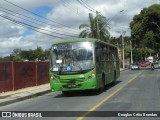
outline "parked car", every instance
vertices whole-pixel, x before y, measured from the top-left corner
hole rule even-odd
[[[146,65],[150,65],[150,62],[149,61],[145,61]]]
[[[158,60],[156,58],[154,61],[154,64],[158,64]]]
[[[141,62],[140,65],[140,67],[147,67],[147,64],[145,62]]]
[[[135,63],[131,64],[131,70],[136,70],[140,69],[139,66],[139,64],[138,63]]]

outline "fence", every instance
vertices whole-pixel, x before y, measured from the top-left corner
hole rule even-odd
[[[12,91],[23,88],[28,87],[35,86],[47,83],[49,82],[49,63],[47,62],[0,62],[0,92]]]

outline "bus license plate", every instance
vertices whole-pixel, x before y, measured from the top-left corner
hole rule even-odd
[[[76,86],[76,84],[68,84],[67,86],[70,88],[75,88]]]

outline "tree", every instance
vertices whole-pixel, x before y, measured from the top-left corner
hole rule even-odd
[[[160,17],[160,5],[156,4],[153,5],[147,8],[145,8],[141,11],[139,15],[135,15],[132,22],[130,23],[131,31],[131,37],[133,41],[132,41],[134,49],[133,50],[133,58],[144,60],[146,57],[151,55],[153,56],[159,52],[160,50],[160,43],[159,38],[160,40],[160,33],[159,35],[160,29],[160,21],[159,23]]]
[[[20,54],[20,55],[24,60],[28,60],[31,61],[36,59],[36,57],[34,53],[34,50],[22,50]]]
[[[110,34],[108,30],[109,28],[109,21],[105,18],[107,17],[102,16],[101,14],[97,13],[96,17],[93,17],[93,14],[89,13],[89,25],[87,24],[81,24],[79,27],[80,30],[82,30],[80,34],[79,33],[79,37],[84,38],[96,38],[104,41],[108,41],[106,40],[109,39]]]
[[[145,48],[145,53],[150,50],[154,51],[155,52],[151,54],[154,54],[158,52],[159,52],[160,44],[160,33],[159,35],[160,29],[160,5],[158,4],[154,4],[147,8],[144,8],[140,13],[140,14],[134,16],[133,20],[130,24],[131,32],[131,36],[132,42],[134,47],[139,48]]]
[[[47,51],[47,48],[44,52],[44,56],[45,60],[48,60],[50,55],[50,50],[48,49]]]
[[[7,56],[3,58],[2,57],[2,61],[11,61],[10,56]]]
[[[9,60],[14,61],[23,61],[23,58],[20,57],[20,54],[22,50],[18,48],[16,48],[16,50],[15,48],[11,54],[10,53]]]
[[[44,59],[43,56],[44,58],[44,53],[42,48],[40,47],[36,47],[38,48],[34,50],[34,53],[37,60],[43,60]]]
[[[147,55],[148,56],[149,56],[155,52],[155,51],[151,49],[141,48],[137,48],[133,49],[133,57],[134,61],[140,61],[140,60],[144,61]]]
[[[2,61],[22,61],[26,60],[33,61],[38,60],[42,61],[50,59],[49,58],[50,53],[49,49],[44,50],[40,47],[38,47],[34,50],[22,50],[18,48],[14,49],[13,52],[9,55],[11,56],[3,57],[4,58],[0,57],[1,62]]]

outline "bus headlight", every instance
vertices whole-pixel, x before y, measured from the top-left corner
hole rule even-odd
[[[95,73],[92,73],[89,77],[88,75],[88,80],[89,80],[95,77]]]
[[[52,80],[56,83],[59,81],[54,77],[52,76],[51,75],[50,80]]]

